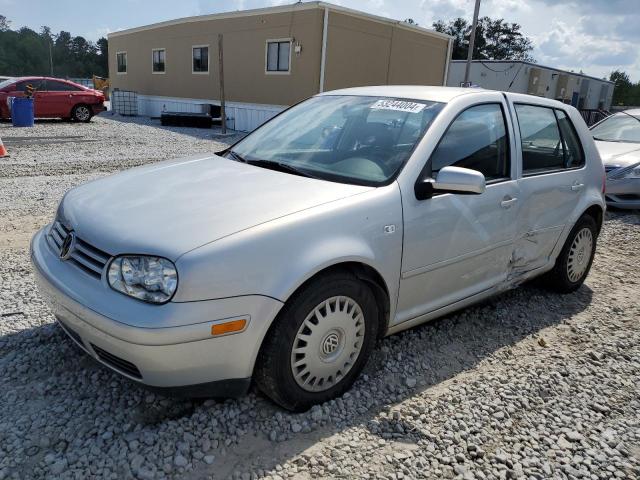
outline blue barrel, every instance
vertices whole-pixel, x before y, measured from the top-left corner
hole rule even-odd
[[[12,99],[11,112],[12,123],[14,127],[32,127],[34,124],[34,103],[33,98],[19,98],[17,97]]]

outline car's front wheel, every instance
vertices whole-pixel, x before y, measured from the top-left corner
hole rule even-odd
[[[353,383],[363,368],[375,344],[378,331],[378,310],[374,294],[366,283],[346,271],[323,275],[305,286],[284,306],[263,344],[256,365],[255,379],[258,386],[267,396],[285,408],[294,411],[303,411],[315,404],[325,402],[345,392]]]
[[[88,122],[91,120],[93,113],[91,109],[88,105],[82,104],[74,106],[72,113],[72,119],[76,121],[84,122]]]

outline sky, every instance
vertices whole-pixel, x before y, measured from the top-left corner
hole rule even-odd
[[[535,46],[533,56],[539,64],[581,72],[602,78],[617,69],[626,71],[634,82],[640,81],[640,0],[482,0],[480,14],[521,24],[524,34],[531,38]],[[292,3],[292,0],[110,0],[90,4],[85,1],[68,0],[0,0],[0,13],[9,19],[14,29],[25,25],[38,31],[42,25],[49,25],[54,32],[65,30],[94,41],[110,32],[176,18],[227,11],[255,8]],[[412,18],[422,26],[430,28],[435,20],[447,20],[461,16],[471,20],[474,0],[329,0],[334,4],[400,20]]]

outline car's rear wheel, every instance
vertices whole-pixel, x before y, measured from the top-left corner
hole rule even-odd
[[[584,214],[575,225],[568,236],[564,246],[557,259],[554,268],[545,276],[549,281],[549,286],[554,290],[565,293],[574,291],[580,287],[585,280],[590,270],[595,253],[598,230],[595,220],[590,216]]]
[[[267,396],[285,408],[294,411],[303,411],[315,404],[325,402],[345,392],[353,383],[363,368],[375,344],[378,328],[378,311],[374,294],[366,284],[347,272],[335,272],[318,278],[305,286],[287,302],[268,334],[261,349],[256,365],[255,379],[258,386]]]
[[[73,107],[72,114],[72,119],[76,121],[84,122],[88,122],[91,120],[93,113],[91,109],[88,105],[80,104]]]

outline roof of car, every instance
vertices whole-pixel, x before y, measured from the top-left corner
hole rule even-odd
[[[24,76],[20,77],[12,77],[11,80],[13,80],[17,82],[19,81],[38,80],[53,80],[65,82],[70,83],[76,83],[71,80],[60,78],[44,76]]]
[[[454,98],[461,95],[481,92],[486,90],[478,88],[443,87],[437,86],[426,86],[409,85],[405,86],[376,86],[358,87],[335,90],[321,94],[322,95],[343,95],[366,96],[376,96],[402,98],[440,102],[449,102]]]

